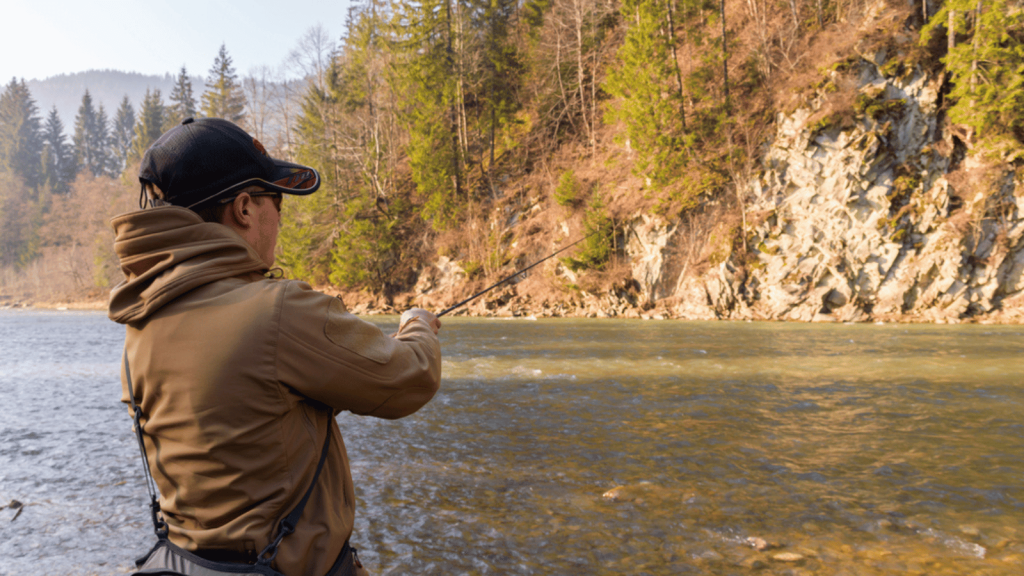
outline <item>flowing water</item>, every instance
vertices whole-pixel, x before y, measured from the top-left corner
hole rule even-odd
[[[338,418],[350,453],[359,501],[354,543],[373,574],[1024,574],[1024,326],[826,325],[559,320],[524,321],[449,319],[443,328],[444,384],[434,401],[409,419],[385,421],[345,414]],[[15,498],[25,507],[0,509],[0,575],[121,574],[152,541],[139,460],[126,410],[119,405],[118,362],[123,330],[96,313],[0,311],[0,507]],[[393,329],[394,318],[373,321]]]

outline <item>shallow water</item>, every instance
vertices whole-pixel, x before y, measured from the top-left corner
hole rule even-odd
[[[410,418],[391,422],[343,414],[339,419],[352,462],[359,503],[354,543],[373,574],[1019,574],[1024,572],[1024,386],[1024,327],[820,325],[559,320],[524,321],[449,319],[443,331],[444,385],[433,402]],[[0,311],[0,506],[14,498],[28,505],[13,523],[14,509],[0,510],[0,574],[119,574],[152,541],[139,462],[127,412],[118,405],[118,360],[123,331],[100,314]],[[758,539],[776,547],[756,551]]]

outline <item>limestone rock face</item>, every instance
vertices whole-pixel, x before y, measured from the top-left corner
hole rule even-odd
[[[627,228],[625,252],[629,256],[633,279],[639,284],[642,297],[649,303],[672,295],[677,288],[676,283],[681,272],[680,259],[675,257],[678,239],[678,223],[670,224],[658,217],[646,214],[637,214]]]
[[[857,117],[853,130],[827,126],[827,122],[810,123],[814,106],[777,119],[778,130],[763,160],[763,175],[750,183],[746,194],[747,242],[756,255],[741,262],[736,254],[696,277],[688,276],[678,257],[680,224],[642,215],[632,222],[627,249],[634,277],[650,301],[672,297],[674,316],[687,318],[773,319],[803,321],[857,321],[871,318],[949,321],[1006,310],[1024,292],[1024,202],[1012,172],[998,176],[987,190],[956,190],[946,178],[955,162],[964,162],[961,142],[943,131],[938,119],[940,80],[920,73],[898,78],[884,78],[874,63],[861,62],[858,92],[881,106]]]
[[[421,271],[418,281],[414,288],[415,293],[422,294],[442,293],[452,291],[455,287],[466,279],[466,274],[463,268],[446,256],[441,256],[437,262]]]

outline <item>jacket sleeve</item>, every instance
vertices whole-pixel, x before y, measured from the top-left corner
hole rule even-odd
[[[315,291],[303,282],[289,282],[278,303],[279,327],[276,362],[279,381],[303,395],[332,407],[336,411],[347,410],[354,413],[392,419],[412,414],[430,400],[439,388],[441,375],[441,352],[438,338],[423,321],[409,321],[395,337],[385,336],[378,327],[347,312],[341,300]]]

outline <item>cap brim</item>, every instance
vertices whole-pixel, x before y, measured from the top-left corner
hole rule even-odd
[[[224,203],[231,200],[235,192],[250,186],[258,186],[266,190],[293,195],[309,195],[316,191],[320,185],[319,173],[314,169],[306,166],[278,160],[272,160],[275,166],[273,175],[274,181],[268,181],[261,178],[252,178],[232,185],[206,198],[185,207],[196,210],[214,203]]]
[[[275,165],[274,180],[266,183],[268,189],[287,194],[298,195],[307,195],[316,191],[320,185],[320,178],[318,172],[314,169],[306,166],[278,160],[273,160]]]

